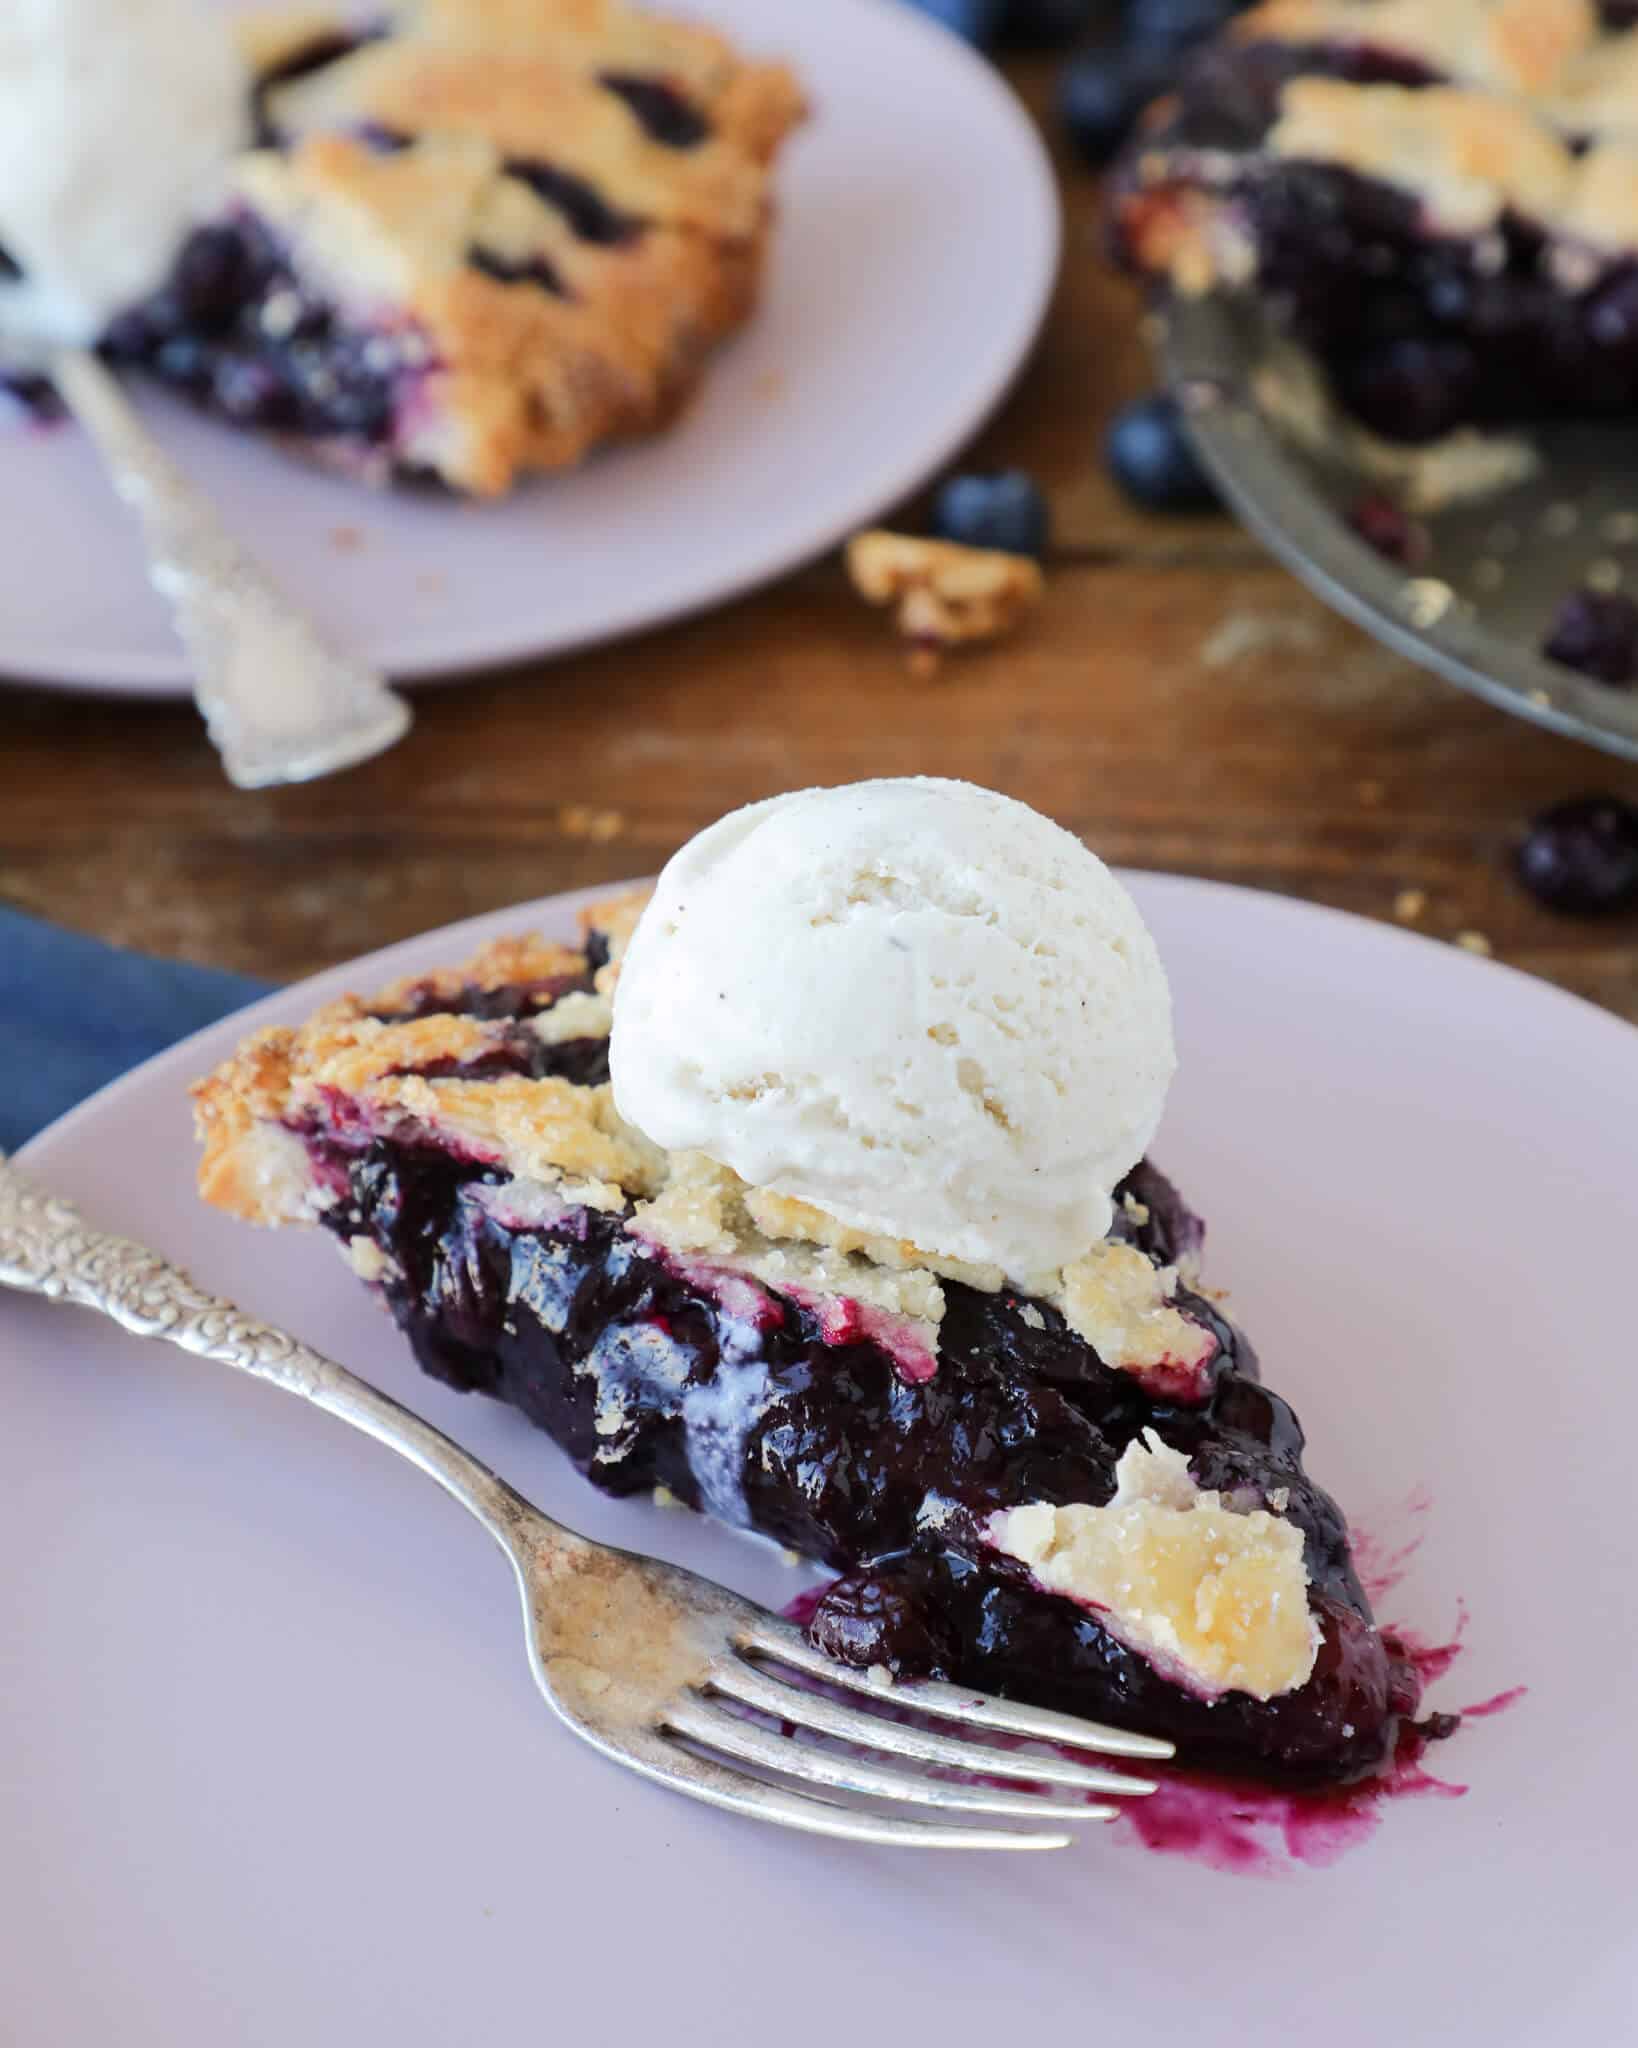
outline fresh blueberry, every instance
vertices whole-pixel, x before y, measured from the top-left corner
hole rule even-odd
[[[1239,0],[1126,0],[1125,33],[1129,42],[1145,44],[1174,53],[1221,32],[1239,9]]]
[[[1616,797],[1593,795],[1563,801],[1544,810],[1533,821],[1516,854],[1516,870],[1524,886],[1547,908],[1575,914],[1592,914],[1617,910],[1638,902],[1638,809]]]
[[[1622,594],[1577,589],[1562,601],[1542,648],[1547,657],[1611,686],[1629,686],[1638,675],[1638,605]]]
[[[1159,511],[1195,511],[1215,506],[1218,497],[1184,430],[1175,399],[1165,393],[1156,393],[1127,405],[1112,421],[1106,440],[1106,457],[1115,480],[1132,500],[1147,509]]]
[[[1162,52],[1130,45],[1118,48],[1090,50],[1071,60],[1061,74],[1058,90],[1058,112],[1068,137],[1083,160],[1093,168],[1103,168],[1123,144],[1145,106],[1166,89],[1171,68]]]
[[[991,475],[970,474],[953,477],[938,492],[933,511],[933,530],[939,537],[953,542],[1039,558],[1046,552],[1049,535],[1049,513],[1042,492],[1023,471],[1013,470]]]
[[[1108,10],[1109,0],[1004,0],[999,27],[1000,41],[1018,47],[1053,48],[1069,44],[1090,27],[1095,18]]]
[[[909,0],[912,5],[970,43],[984,48],[994,39],[1000,27],[1005,0]]]

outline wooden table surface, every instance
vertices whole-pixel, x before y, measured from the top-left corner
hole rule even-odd
[[[1152,519],[1127,508],[1105,476],[1099,448],[1107,416],[1149,381],[1134,292],[1099,260],[1095,181],[1066,162],[1065,272],[1039,352],[1011,399],[971,451],[975,465],[1024,465],[1050,490],[1056,534],[1045,603],[1014,639],[952,660],[936,682],[913,679],[883,618],[857,602],[833,558],[707,617],[551,664],[417,694],[414,734],[390,755],[315,787],[245,794],[227,787],[191,710],[7,690],[0,767],[0,900],[126,944],[286,979],[448,920],[545,893],[652,871],[684,838],[728,808],[794,786],[883,774],[942,773],[993,784],[1056,816],[1111,861],[1211,876],[1391,918],[1403,891],[1424,892],[1419,928],[1441,939],[1481,933],[1498,956],[1638,1020],[1638,914],[1592,923],[1547,915],[1510,878],[1509,839],[1541,804],[1590,789],[1638,795],[1634,769],[1509,718],[1398,659],[1328,613],[1226,518]],[[1050,61],[1013,67],[1032,106],[1046,103]]]

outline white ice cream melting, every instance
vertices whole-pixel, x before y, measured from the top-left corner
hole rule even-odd
[[[610,1053],[619,1113],[662,1147],[702,1151],[756,1187],[811,1204],[851,1228],[900,1239],[934,1257],[994,1265],[1020,1283],[1071,1264],[1108,1232],[1114,1187],[1152,1139],[1174,1066],[1169,993],[1157,952],[1129,895],[1077,839],[1020,803],[964,783],[921,779],[877,781],[783,796],[732,814],[692,840],[667,866],[624,959]]]
[[[114,316],[157,288],[221,166],[249,140],[249,77],[222,10],[195,0],[6,0],[0,11],[0,244],[23,275],[0,280],[0,335],[57,345],[84,345],[96,340]]]

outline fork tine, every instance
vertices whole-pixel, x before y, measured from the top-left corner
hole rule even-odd
[[[896,1755],[980,1775],[1012,1777],[1094,1792],[1131,1796],[1154,1792],[1154,1783],[1052,1756],[1015,1757],[980,1744],[961,1741],[828,1701],[822,1697],[781,1682],[753,1664],[732,1658],[717,1660],[708,1669],[704,1683],[711,1690],[773,1716],[844,1741]]]
[[[1165,1739],[1143,1735],[1053,1711],[971,1692],[965,1688],[936,1681],[897,1681],[860,1668],[838,1664],[810,1645],[800,1631],[771,1622],[748,1629],[739,1640],[742,1648],[755,1650],[806,1674],[930,1716],[955,1720],[974,1728],[1060,1744],[1104,1754],[1158,1762],[1174,1757],[1175,1745]]]
[[[769,1732],[702,1699],[692,1698],[668,1706],[662,1722],[666,1729],[729,1758],[852,1793],[950,1811],[1076,1824],[1113,1820],[1119,1811],[1115,1806],[1054,1802],[1038,1794],[1008,1792],[981,1786],[948,1782],[808,1745],[798,1745],[790,1738]]]
[[[655,1755],[624,1747],[606,1746],[606,1753],[671,1789],[740,1815],[811,1833],[880,1846],[1021,1851],[1053,1850],[1070,1846],[1073,1837],[1060,1830],[1018,1831],[899,1816],[886,1816],[770,1784],[696,1753],[661,1735],[657,1727],[651,1742]]]

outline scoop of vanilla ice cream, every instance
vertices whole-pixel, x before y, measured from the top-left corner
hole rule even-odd
[[[1078,1259],[1111,1226],[1113,1188],[1151,1141],[1175,1064],[1168,985],[1154,945],[1128,893],[1074,836],[1017,801],[958,781],[880,780],[784,795],[731,814],[689,842],[665,868],[622,965],[614,1009],[611,1070],[618,1111],[660,1146],[703,1151],[753,1184],[811,1203],[851,1227],[901,1238],[939,1257],[996,1265],[1018,1282]]]
[[[23,275],[0,282],[0,331],[56,345],[84,345],[97,339],[113,316],[158,286],[190,222],[197,201],[221,167],[249,138],[249,77],[225,16],[200,0],[6,0],[0,11],[0,244]]]

